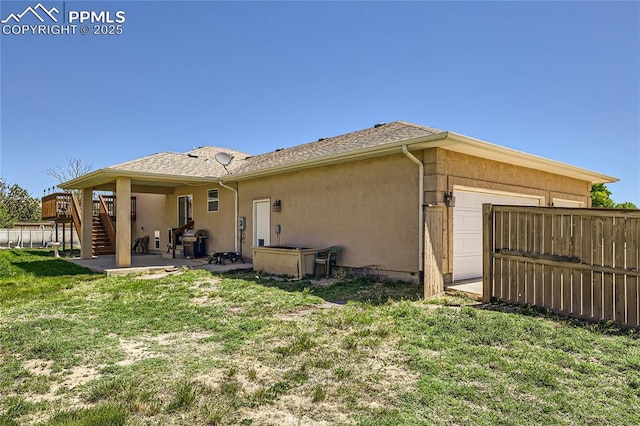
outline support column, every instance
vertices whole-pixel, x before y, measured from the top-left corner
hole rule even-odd
[[[131,266],[131,178],[119,177],[116,180],[116,230],[115,265],[118,268],[126,268]]]
[[[81,199],[82,210],[81,219],[81,229],[76,231],[79,233],[81,244],[81,259],[92,259],[92,239],[93,211],[92,205],[93,199],[93,188],[86,188],[82,190]]]

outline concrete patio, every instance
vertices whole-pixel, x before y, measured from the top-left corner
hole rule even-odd
[[[115,255],[105,255],[95,256],[91,259],[67,258],[65,260],[99,273],[105,273],[108,275],[120,275],[144,273],[171,270],[184,267],[191,269],[203,269],[215,272],[221,272],[238,269],[253,269],[252,263],[227,263],[223,265],[209,264],[207,258],[189,259],[180,257],[172,258],[168,258],[160,254],[132,254],[131,259],[131,267],[127,268],[115,268]]]
[[[479,300],[481,300],[483,293],[483,282],[481,277],[477,279],[473,279],[455,282],[450,284],[445,284],[445,291],[453,291],[460,292],[464,293],[470,297]]]

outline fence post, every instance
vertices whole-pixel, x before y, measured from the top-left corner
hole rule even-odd
[[[493,281],[494,270],[493,272],[493,219],[492,204],[486,203],[483,206],[483,294],[482,299],[483,303],[489,303],[492,295],[491,290],[491,284]]]
[[[425,222],[424,233],[424,299],[441,294],[444,290],[443,267],[443,239],[444,215],[446,212],[446,206],[427,206],[425,209],[425,214],[424,218]]]

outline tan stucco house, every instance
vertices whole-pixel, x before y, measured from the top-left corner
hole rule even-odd
[[[114,191],[118,199],[127,199],[132,193],[148,195],[137,201],[137,219],[133,227],[126,202],[116,215],[116,262],[119,267],[129,266],[132,239],[145,234],[160,238],[152,248],[167,249],[170,229],[179,227],[192,218],[194,229],[205,229],[209,234],[207,251],[241,251],[249,259],[254,246],[324,247],[338,244],[343,248],[337,264],[347,269],[372,265],[385,270],[389,277],[414,279],[440,277],[444,283],[481,276],[482,203],[590,207],[590,185],[617,181],[613,177],[489,143],[448,131],[398,121],[255,156],[226,148],[204,147],[185,153],[161,153],[94,171],[62,184],[63,189],[82,189],[84,199],[90,199],[94,190]],[[91,257],[91,228],[82,227],[82,257]],[[91,223],[90,212],[83,212],[83,223]]]

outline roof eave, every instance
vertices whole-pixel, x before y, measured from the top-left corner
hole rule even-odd
[[[198,184],[215,183],[221,180],[217,177],[211,176],[192,176],[152,173],[123,170],[108,168],[103,168],[62,183],[57,186],[66,190],[73,189],[96,188],[114,182],[117,177],[127,177],[133,180],[148,182],[162,186],[175,186],[182,183],[187,184]]]
[[[593,184],[618,182],[618,178],[610,176],[575,166],[513,149],[504,147],[453,132],[448,132],[447,143],[441,147],[449,150],[497,161],[515,164],[520,166],[543,171],[560,175],[572,177],[577,179],[591,182]]]

